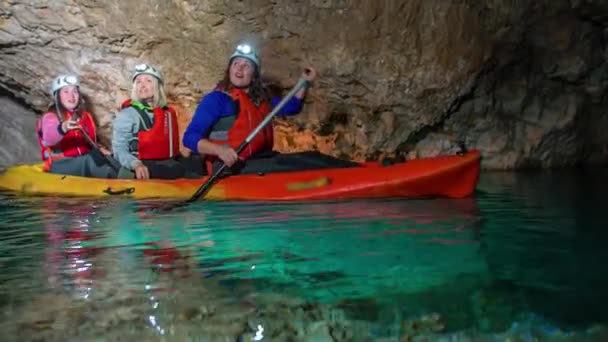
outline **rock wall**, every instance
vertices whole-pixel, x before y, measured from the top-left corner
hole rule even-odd
[[[586,17],[585,13],[592,10],[593,1],[579,2],[571,1],[571,8],[550,2],[538,4],[525,12],[526,23],[512,30],[509,39],[499,41],[492,60],[483,67],[488,70],[479,77],[475,88],[443,124],[439,136],[457,136],[484,151],[486,167],[496,168],[523,167],[551,167],[576,164],[583,161],[604,162],[608,160],[607,137],[600,132],[608,128],[604,108],[607,74],[606,55],[606,33],[597,18]]]
[[[0,87],[39,113],[50,101],[49,84],[53,77],[66,71],[78,73],[83,79],[82,88],[101,126],[102,140],[108,141],[114,112],[129,92],[132,66],[140,62],[156,63],[165,75],[169,102],[177,108],[183,130],[200,99],[220,78],[233,47],[242,40],[259,46],[265,78],[287,90],[295,83],[304,65],[313,64],[320,75],[309,95],[301,116],[275,120],[277,151],[315,150],[358,161],[398,155],[413,158],[454,152],[461,141],[482,151],[484,168],[544,167],[608,161],[608,140],[603,133],[608,127],[608,120],[602,111],[606,86],[606,47],[604,30],[608,8],[603,1],[527,0],[438,0],[378,1],[324,0],[279,2],[267,0],[219,1],[177,1],[60,0],[54,1],[5,1],[0,4]]]
[[[0,116],[2,123],[0,126],[0,152],[0,169],[19,163],[31,163],[40,160],[40,152],[37,143],[35,131],[35,117],[32,111],[21,104],[16,102],[10,97],[0,91]]]

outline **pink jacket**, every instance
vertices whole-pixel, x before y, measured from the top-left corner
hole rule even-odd
[[[58,127],[61,123],[59,119],[55,113],[51,112],[48,112],[42,115],[41,122],[41,131],[42,135],[41,138],[45,146],[54,146],[60,142],[64,137],[59,131]]]

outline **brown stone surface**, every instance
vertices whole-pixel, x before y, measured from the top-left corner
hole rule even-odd
[[[0,169],[19,163],[37,162],[41,156],[36,142],[35,123],[35,118],[31,111],[20,104],[15,102],[9,97],[0,95],[0,110],[4,113],[11,114],[6,116],[2,116],[2,123],[0,126],[0,138],[4,145],[0,150]]]
[[[603,109],[606,88],[605,37],[604,30],[608,8],[604,1],[464,0],[367,1],[329,0],[275,2],[270,0],[219,1],[180,1],[148,0],[132,1],[58,0],[54,1],[0,1],[0,87],[38,112],[49,103],[49,84],[53,77],[66,71],[79,73],[107,143],[116,107],[126,98],[130,85],[130,69],[139,62],[155,63],[165,74],[169,101],[178,108],[182,131],[201,97],[219,80],[231,50],[241,39],[253,42],[260,47],[264,76],[280,83],[286,91],[294,84],[304,65],[313,64],[320,74],[300,116],[275,121],[277,141],[275,148],[281,151],[314,150],[362,161],[396,154],[412,158],[455,152],[459,141],[482,151],[484,168],[570,165],[584,161],[608,161],[608,139],[604,133],[608,125]],[[14,114],[0,107],[2,120]],[[30,128],[24,125],[22,135],[27,136]],[[1,150],[8,141],[3,133]]]

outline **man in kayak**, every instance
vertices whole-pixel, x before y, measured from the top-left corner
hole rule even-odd
[[[47,112],[38,119],[36,124],[37,135],[45,171],[52,173],[85,177],[108,178],[116,178],[116,172],[109,163],[114,161],[110,159],[111,151],[97,144],[96,125],[92,115],[86,111],[81,109],[83,102],[80,92],[80,80],[74,75],[60,75],[53,80],[51,86],[51,93],[53,101]]]
[[[188,158],[181,158],[179,148],[179,133],[176,111],[167,105],[163,76],[156,67],[146,64],[140,64],[135,67],[135,71],[132,77],[133,84],[130,99],[124,101],[113,123],[113,132],[112,143],[114,155],[122,167],[119,173],[118,178],[156,179],[175,179],[185,177],[187,172],[202,176],[204,170],[200,162],[193,161]]]
[[[245,139],[264,119],[280,101],[281,97],[272,97],[262,83],[260,70],[261,66],[258,54],[252,47],[246,44],[240,44],[229,58],[228,65],[223,78],[214,90],[205,95],[197,107],[192,119],[185,131],[182,142],[190,150],[206,156],[208,173],[220,167],[222,162],[231,167],[233,172],[248,173],[283,171],[299,167],[295,164],[282,161],[277,153],[272,151],[273,145],[273,133],[272,124],[268,124],[249,144],[238,156],[235,150]],[[296,93],[276,115],[285,116],[298,114],[302,110],[302,105],[307,89],[303,88]],[[316,78],[315,68],[308,67],[301,77],[310,83]],[[245,159],[246,163],[236,163]]]

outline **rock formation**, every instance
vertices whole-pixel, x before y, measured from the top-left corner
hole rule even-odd
[[[608,8],[604,1],[508,0],[440,0],[376,1],[320,0],[279,2],[268,0],[218,1],[97,0],[9,1],[0,3],[0,88],[18,102],[30,107],[29,123],[21,125],[21,144],[27,139],[35,147],[31,130],[34,114],[43,111],[50,101],[49,84],[54,76],[68,71],[82,76],[82,88],[100,123],[102,140],[108,141],[114,112],[129,92],[131,68],[141,61],[155,64],[165,73],[169,102],[178,108],[182,131],[203,94],[211,89],[220,78],[233,47],[242,40],[252,42],[260,49],[263,75],[286,91],[295,83],[302,69],[308,64],[315,65],[320,75],[307,99],[303,113],[296,117],[275,120],[278,151],[315,150],[360,161],[398,155],[414,158],[454,152],[460,142],[482,151],[484,168],[499,169],[539,166],[546,167],[608,161],[608,139],[602,134],[608,127],[608,118],[602,113],[606,88],[606,16]],[[6,155],[15,138],[2,132],[0,156]],[[14,122],[11,109],[4,105],[0,110],[4,122]]]
[[[0,111],[2,114],[2,125],[0,125],[0,140],[4,146],[0,150],[0,169],[18,163],[33,163],[40,160],[40,151],[36,142],[35,123],[34,116],[31,110],[19,104],[7,96],[3,96],[0,91]]]

